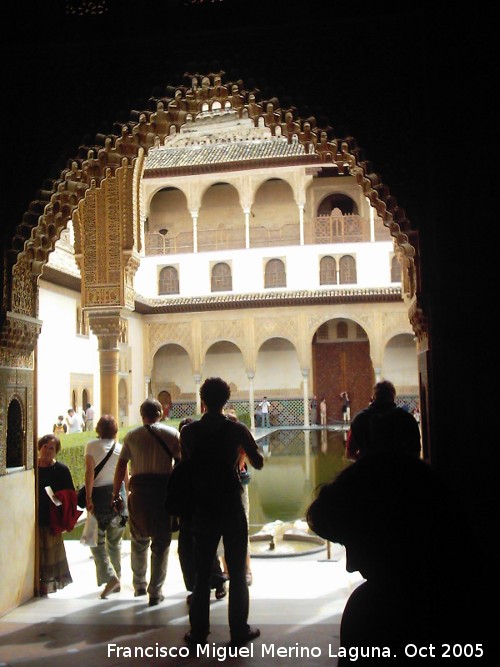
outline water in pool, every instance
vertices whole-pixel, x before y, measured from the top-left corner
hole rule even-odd
[[[257,441],[265,459],[264,468],[258,471],[251,469],[252,477],[248,487],[250,503],[250,535],[260,532],[264,525],[275,522],[294,522],[304,518],[306,511],[314,496],[315,489],[320,485],[331,480],[350,463],[345,458],[345,432],[323,429],[306,430],[296,429],[274,431]]]

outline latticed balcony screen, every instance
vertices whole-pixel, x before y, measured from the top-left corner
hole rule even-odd
[[[227,263],[218,263],[212,268],[211,283],[211,292],[228,291],[232,291],[232,280],[231,269]]]
[[[352,256],[346,255],[341,258],[339,262],[339,270],[340,284],[353,284],[357,283],[357,277],[356,264],[355,260]]]
[[[286,287],[286,273],[285,266],[282,260],[276,259],[272,259],[267,262],[265,270],[265,288]]]
[[[321,259],[320,264],[320,285],[332,285],[337,284],[337,267],[335,258],[330,256],[326,256]]]
[[[165,267],[160,271],[159,280],[159,287],[158,291],[160,295],[175,294],[179,294],[179,283],[178,272],[176,268],[169,266],[170,267]]]

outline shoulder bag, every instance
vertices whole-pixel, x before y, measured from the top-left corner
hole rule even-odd
[[[108,460],[113,453],[117,442],[113,442],[113,444],[111,448],[104,458],[94,469],[94,481],[98,475],[101,471]],[[85,510],[87,501],[86,498],[86,488],[84,483],[77,491],[77,505]]]

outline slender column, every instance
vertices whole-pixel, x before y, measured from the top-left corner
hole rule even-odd
[[[304,399],[303,397],[304,409],[304,426],[308,428],[310,426],[309,415],[309,396],[308,383],[309,369],[302,369],[303,385],[303,393]]]
[[[244,209],[245,219],[245,247],[246,249],[250,248],[250,208],[246,208]]]
[[[151,396],[151,377],[149,376],[145,376],[144,381],[144,398],[150,398]]]
[[[198,229],[197,222],[198,224],[198,217],[197,212],[191,212],[192,219],[193,225],[193,252],[196,253],[198,252],[198,239],[197,235]]]
[[[299,204],[299,227],[300,241],[300,245],[303,246],[304,244],[304,206],[303,204]]]
[[[374,207],[370,205],[369,207],[370,215],[370,241],[373,242],[375,241],[374,217]]]
[[[250,424],[251,430],[255,430],[255,407],[254,390],[254,386],[253,382],[255,373],[252,371],[248,371],[247,375],[249,382],[249,404],[250,420]]]
[[[201,379],[201,375],[199,374],[194,374],[193,376],[195,383],[195,387],[196,409],[196,414],[201,414],[201,400],[200,395]]]
[[[374,368],[375,378],[375,382],[377,383],[381,381],[382,377],[381,376],[382,370],[380,367],[376,367]]]
[[[92,331],[96,335],[98,342],[100,373],[100,386],[101,414],[112,414],[118,420],[119,408],[118,396],[119,366],[119,354],[118,343],[123,325],[119,309],[89,310],[89,321]]]

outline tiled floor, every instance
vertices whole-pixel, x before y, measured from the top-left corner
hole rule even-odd
[[[166,600],[157,607],[148,608],[147,598],[134,598],[131,583],[130,558],[130,542],[125,542],[123,552],[122,590],[107,600],[100,599],[95,577],[95,568],[88,549],[76,541],[67,542],[67,551],[74,583],[46,599],[33,599],[0,619],[0,665],[33,665],[61,667],[136,665],[181,665],[230,663],[279,667],[293,663],[300,650],[303,655],[299,662],[308,666],[335,665],[337,661],[332,657],[338,646],[339,622],[345,602],[350,593],[361,580],[359,575],[345,572],[344,551],[333,544],[329,560],[326,551],[299,557],[273,558],[254,558],[252,562],[254,581],[251,587],[250,623],[261,629],[262,636],[251,645],[253,654],[247,657],[242,654],[222,660],[229,640],[227,622],[227,598],[220,601],[213,599],[211,609],[210,657],[197,655],[196,651],[187,656],[178,655],[179,648],[186,650],[182,638],[188,627],[186,596],[177,554],[177,542],[172,543],[165,593]]]

